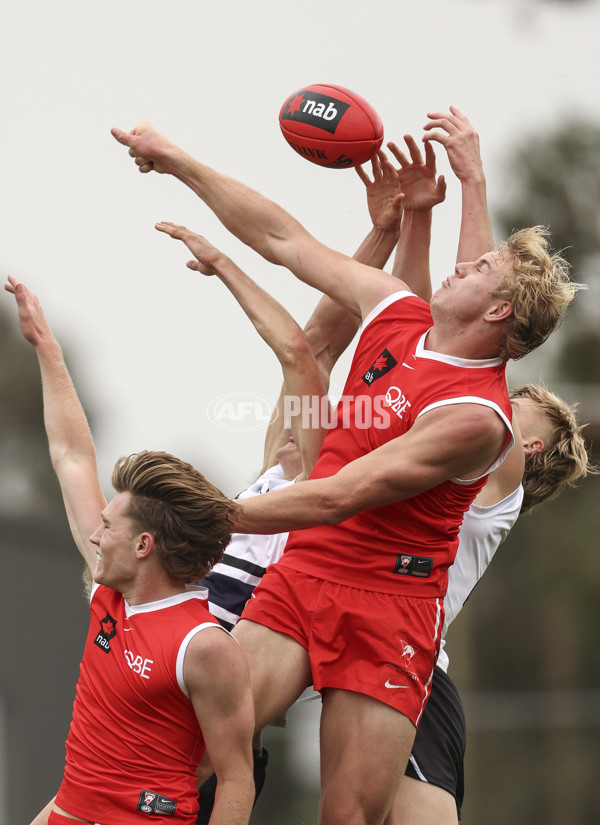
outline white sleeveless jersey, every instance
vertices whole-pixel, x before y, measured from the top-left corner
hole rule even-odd
[[[447,672],[449,660],[445,649],[445,636],[449,626],[459,613],[473,589],[489,565],[497,549],[504,540],[517,519],[522,505],[524,491],[522,485],[496,504],[488,506],[471,505],[465,516],[459,532],[459,545],[453,565],[449,568],[447,593],[444,599],[445,619],[442,634],[443,639],[437,665]]]
[[[253,590],[260,582],[268,566],[278,561],[283,552],[288,536],[286,532],[270,535],[234,533],[221,561],[214,566],[211,573],[200,582],[209,590],[209,610],[228,630],[234,626]],[[252,485],[237,496],[239,501],[288,486],[294,482],[285,478],[283,468],[279,464],[268,469]]]

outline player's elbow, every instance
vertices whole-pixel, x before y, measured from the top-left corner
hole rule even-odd
[[[352,503],[333,491],[331,491],[321,496],[318,508],[318,521],[317,523],[330,526],[335,526],[355,514],[356,510]]]
[[[256,791],[251,768],[237,771],[229,771],[226,776],[217,774],[217,789],[219,808],[224,810],[237,821],[247,821],[253,806]]]
[[[50,456],[53,469],[60,482],[80,474],[90,472],[97,475],[95,450],[91,446],[87,449],[75,452],[66,445],[54,445],[50,447]]]
[[[69,452],[65,444],[51,443],[49,446],[49,450],[52,467],[56,474],[59,474],[69,460]]]
[[[265,230],[263,229],[262,237],[257,245],[260,252],[266,259],[275,264],[285,266],[292,269],[293,262],[299,260],[304,239],[310,237],[304,228],[291,216],[283,211],[278,214],[279,220],[271,225]]]
[[[313,356],[308,342],[304,334],[300,328],[295,328],[290,330],[282,344],[280,355],[280,359],[283,367],[296,370],[301,369],[303,364],[313,361]]]

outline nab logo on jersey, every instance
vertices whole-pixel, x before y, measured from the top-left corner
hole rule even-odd
[[[116,629],[117,621],[112,618],[107,612],[106,616],[100,621],[101,628],[94,641],[94,643],[102,649],[105,653],[110,653],[110,641],[116,634]]]
[[[373,382],[387,373],[397,364],[397,362],[388,350],[384,349],[382,353],[377,357],[369,369],[362,378],[363,381],[370,386]]]
[[[335,98],[312,91],[303,90],[288,101],[281,116],[281,120],[292,120],[306,123],[328,132],[334,135],[343,116],[351,105]]]

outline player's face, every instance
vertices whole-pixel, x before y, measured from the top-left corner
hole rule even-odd
[[[475,261],[456,264],[454,273],[444,280],[441,287],[432,295],[431,306],[442,307],[458,320],[467,321],[481,318],[495,302],[493,294],[506,275],[512,272],[511,258],[498,252],[488,252]]]
[[[97,547],[97,562],[94,574],[94,581],[115,589],[120,590],[123,585],[131,581],[136,571],[136,549],[138,545],[139,534],[136,530],[128,513],[130,493],[124,492],[116,495],[107,506],[101,514],[102,523],[92,535],[89,540]]]

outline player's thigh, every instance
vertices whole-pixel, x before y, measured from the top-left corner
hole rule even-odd
[[[392,808],[389,815],[385,821],[385,825],[457,825],[458,821],[457,809],[455,800],[451,793],[433,784],[406,776],[403,776],[393,801]]]
[[[233,634],[244,650],[249,664],[251,685],[254,698],[257,730],[259,730],[290,707],[312,681],[308,653],[302,645],[291,637],[252,621],[241,619],[234,628]]]
[[[408,718],[393,708],[366,695],[345,690],[329,688],[324,691],[321,725],[321,774],[322,790],[320,822],[324,825],[350,825],[359,824],[378,825],[382,823],[392,804],[394,793],[404,773],[414,739],[415,727]]]

